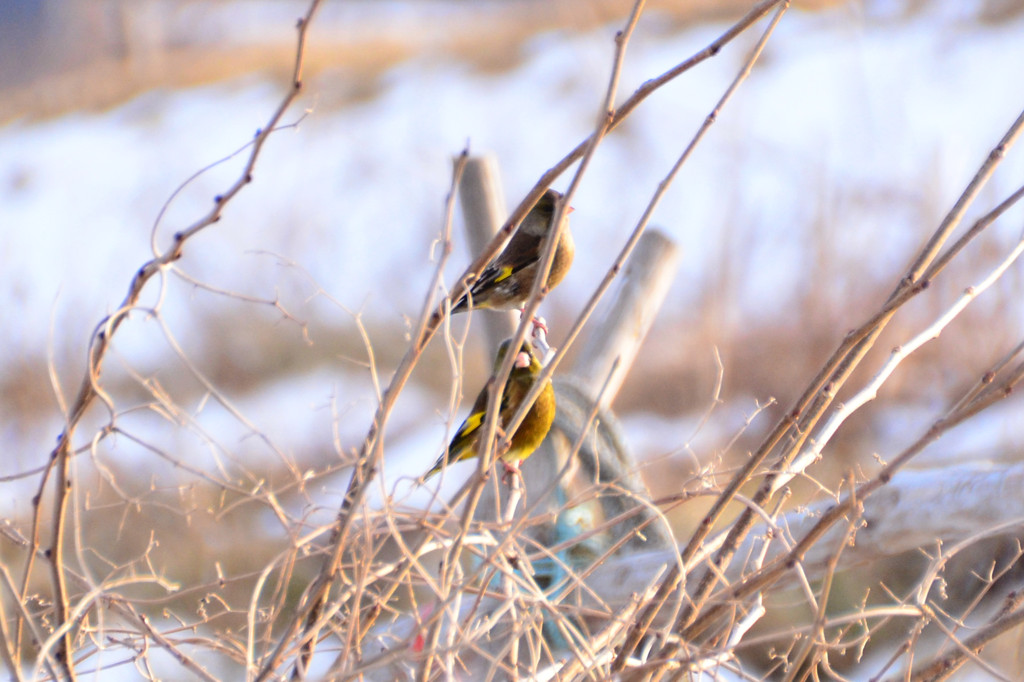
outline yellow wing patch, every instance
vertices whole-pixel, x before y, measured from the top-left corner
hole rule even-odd
[[[493,281],[496,283],[500,282],[508,278],[513,274],[513,270],[512,266],[505,266],[500,269],[499,273]]]
[[[460,439],[472,433],[479,428],[485,416],[485,412],[481,411],[472,414],[467,417],[455,437],[455,439]]]

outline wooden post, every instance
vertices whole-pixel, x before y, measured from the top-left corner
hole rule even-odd
[[[635,514],[587,542],[588,547],[579,547],[581,553],[598,555],[621,537],[632,535],[621,551],[631,552],[676,545],[670,529],[650,508],[637,505],[636,499],[649,497],[625,438],[610,408],[666,295],[677,268],[679,258],[678,247],[660,231],[651,230],[643,234],[626,263],[607,303],[597,309],[589,324],[589,334],[572,368],[555,380],[558,411],[554,428],[542,451],[546,460],[535,463],[546,470],[541,474],[523,473],[529,485],[534,475],[541,481],[551,480],[563,469],[571,472],[560,481],[559,499],[587,499],[575,508],[561,513],[553,509],[547,511],[558,514],[557,540],[564,541],[570,532],[581,535],[605,522],[634,510]],[[584,492],[595,487],[608,488],[598,496]],[[572,449],[580,442],[578,453]],[[608,494],[614,488],[620,494]]]
[[[679,258],[679,248],[660,231],[651,229],[643,235],[625,265],[615,295],[594,313],[596,323],[591,328],[570,373],[579,378],[584,392],[593,400],[597,400],[607,379],[607,386],[599,402],[600,408],[608,408],[617,394],[655,317],[663,302],[676,271]]]
[[[624,519],[572,547],[564,558],[572,565],[585,565],[626,535],[630,538],[618,551],[630,552],[676,545],[670,529],[652,510],[636,501],[649,496],[616,419],[609,409],[665,297],[677,269],[679,248],[659,230],[649,230],[641,237],[604,304],[597,309],[588,324],[588,334],[573,366],[553,378],[558,406],[554,424],[543,446],[522,465],[526,499],[537,504],[531,513],[550,516],[555,523],[535,526],[531,533],[540,545],[552,546],[597,529],[613,518]],[[496,159],[488,156],[468,159],[460,189],[460,198],[472,249],[479,252],[505,220],[506,212]],[[478,520],[500,520],[510,491],[494,476],[476,508]],[[518,315],[479,311],[473,314],[484,320],[489,346],[492,350],[514,332]],[[557,320],[549,320],[554,332],[560,326]],[[577,500],[574,506],[566,507],[566,500]],[[586,244],[585,238],[577,238],[578,244]]]
[[[481,252],[508,217],[507,207],[501,185],[498,165],[494,155],[473,156],[467,161],[459,188],[459,196],[470,249],[473,254]],[[483,310],[466,313],[483,322],[490,351],[486,354],[489,363],[500,343],[514,333],[518,319],[516,312],[507,312]]]

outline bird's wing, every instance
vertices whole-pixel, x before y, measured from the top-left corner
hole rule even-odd
[[[519,230],[505,249],[494,262],[485,267],[479,278],[473,287],[473,291],[479,291],[499,283],[525,268],[539,261],[541,243],[544,236],[535,236],[525,233]]]
[[[452,440],[452,444],[449,449],[453,452],[458,450],[461,443],[472,436],[480,427],[484,420],[486,415],[485,411],[481,410],[471,413],[463,422]]]
[[[493,382],[492,376],[479,393],[469,414],[460,426],[449,446],[449,461],[454,461],[475,456],[473,440],[486,419],[486,411],[488,399],[488,393],[490,386]],[[508,400],[508,392],[507,387],[501,397],[498,414],[507,419],[505,412]]]

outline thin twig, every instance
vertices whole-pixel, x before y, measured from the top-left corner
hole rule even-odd
[[[776,12],[745,61],[743,67],[723,94],[671,171],[659,185],[658,191],[641,220],[638,230],[648,221],[654,205],[699,141],[717,119],[719,113],[741,84],[749,75],[778,23],[789,7],[789,1],[779,2]],[[616,672],[623,670],[628,659],[632,655],[663,604],[667,602],[670,594],[676,590],[684,577],[678,568],[673,568],[662,584],[654,601],[645,608],[640,618],[629,631],[612,668]],[[689,558],[684,551],[682,559],[684,564]],[[751,14],[760,9],[760,4]]]
[[[711,510],[706,515],[684,550],[684,557],[692,556],[718,520],[734,494],[764,462],[780,443],[786,442],[786,448],[776,459],[776,472],[785,469],[810,435],[824,412],[873,344],[894,314],[894,310],[886,314],[872,317],[873,326],[863,326],[844,341],[795,404],[776,425],[752,457],[748,458]],[[1024,128],[1023,111],[989,155],[936,232],[947,236],[958,223],[967,207],[976,197],[1008,150],[1015,142]],[[692,623],[717,583],[716,570],[708,568],[694,592],[694,605],[678,620],[677,629],[683,631]],[[717,567],[726,564],[754,521],[752,515],[745,509],[730,528],[729,536],[714,561]],[[920,278],[919,268],[912,268],[901,280],[890,297],[890,301],[926,285]],[[773,492],[775,475],[769,474],[753,499],[761,505]],[[915,261],[916,265],[926,267],[934,261],[934,254],[925,257],[924,252],[946,240],[933,238]],[[785,442],[785,437],[791,432],[794,436]]]

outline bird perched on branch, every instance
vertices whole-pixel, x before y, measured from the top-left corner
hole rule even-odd
[[[485,308],[503,310],[522,309],[528,299],[541,257],[545,238],[554,225],[554,216],[557,204],[563,195],[549,188],[525,217],[505,248],[482,272],[467,294],[458,300],[452,308],[453,314],[468,310]],[[549,290],[560,283],[570,268],[574,255],[574,243],[567,223],[561,232],[546,283]],[[565,214],[572,212],[570,207]]]
[[[477,397],[469,415],[459,428],[448,447],[435,464],[423,477],[424,482],[448,464],[479,456],[484,430],[489,388],[493,383],[511,345],[511,339],[507,339],[500,346],[495,359],[491,377]],[[520,425],[512,435],[508,451],[499,455],[509,472],[518,470],[519,463],[531,455],[540,445],[547,435],[555,416],[556,408],[554,389],[549,379]],[[514,416],[542,370],[542,366],[529,340],[524,340],[515,360],[514,364],[499,401],[498,433]]]

